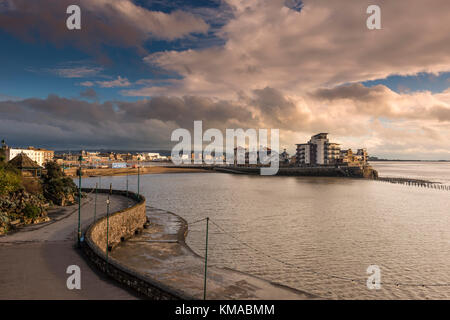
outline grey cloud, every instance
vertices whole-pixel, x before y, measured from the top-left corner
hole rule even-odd
[[[158,119],[164,121],[172,121],[183,127],[191,127],[194,120],[204,120],[209,127],[223,128],[227,124],[233,123],[247,126],[258,123],[253,118],[252,113],[243,106],[229,101],[222,100],[216,101],[210,98],[194,96],[176,97],[171,97],[159,96],[151,99],[132,103],[126,102],[118,103],[118,107],[128,115],[132,119]]]
[[[94,99],[98,98],[97,93],[93,88],[87,88],[87,89],[81,92],[80,95],[81,97],[89,99]]]
[[[449,107],[439,106],[433,106],[430,110],[430,114],[438,120],[442,122],[450,122],[450,109]]]
[[[245,127],[251,124],[256,125],[257,121],[253,117],[252,113],[244,107],[228,101],[215,101],[209,98],[193,97],[174,98],[170,97],[160,97],[149,100],[134,102],[106,102],[102,103],[63,98],[55,95],[50,95],[45,99],[32,98],[19,101],[0,101],[0,136],[21,141],[25,144],[50,144],[56,146],[75,145],[113,147],[167,147],[171,145],[170,138],[171,132],[175,129],[181,127],[191,130],[194,120],[203,120],[205,130],[209,127],[223,129],[227,127]]]
[[[192,33],[205,33],[209,26],[201,19],[187,12],[175,11],[167,14],[162,12],[155,12],[136,5],[131,0],[42,0],[38,1],[18,0],[9,0],[8,10],[0,10],[0,29],[20,37],[28,41],[36,41],[37,36],[59,46],[64,45],[70,45],[75,46],[87,52],[96,54],[100,59],[109,60],[101,50],[103,45],[107,45],[136,48],[143,53],[142,45],[145,40],[152,38],[172,40],[186,36]],[[79,5],[82,11],[82,25],[81,30],[73,31],[68,30],[65,23],[67,17],[66,8],[70,5]]]
[[[386,87],[382,85],[378,85],[373,87],[367,87],[359,83],[344,85],[332,88],[325,88],[317,89],[312,95],[317,98],[326,100],[330,101],[342,99],[356,100],[361,101],[373,102],[374,100],[381,99],[387,94],[391,91]]]
[[[407,154],[433,148],[429,151],[450,149],[449,134],[450,109],[444,101],[450,98],[450,93],[441,93],[438,99],[429,93],[399,95],[380,88],[366,88],[353,85],[349,88],[341,87],[313,92],[299,100],[270,87],[255,90],[249,95],[241,93],[234,100],[221,100],[197,96],[171,97],[161,96],[135,102],[111,101],[100,103],[49,95],[46,99],[31,98],[19,101],[0,101],[0,135],[15,144],[24,145],[32,144],[63,148],[97,147],[114,148],[171,148],[170,136],[173,130],[181,127],[192,131],[194,120],[203,120],[203,129],[216,128],[223,130],[227,128],[280,128],[280,144],[288,147],[304,141],[309,135],[322,131],[331,132],[338,142],[348,145],[358,139],[368,148],[377,152],[389,152],[390,139],[394,136],[398,151]],[[386,111],[375,108],[382,99],[379,92],[385,92],[384,105],[391,107]],[[361,104],[365,104],[367,108],[361,109]]]

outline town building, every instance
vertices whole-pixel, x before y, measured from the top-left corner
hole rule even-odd
[[[6,158],[6,161],[10,161],[20,154],[24,154],[33,161],[37,163],[41,168],[45,163],[49,161],[53,161],[54,155],[54,151],[40,148],[29,147],[25,149],[19,148],[12,148],[5,145],[3,147]]]
[[[234,165],[258,165],[265,164],[269,163],[270,158],[274,156],[280,157],[280,154],[268,147],[261,146],[256,150],[251,151],[247,148],[239,146],[234,148]]]
[[[367,164],[368,158],[367,149],[358,149],[356,154],[350,149],[341,150],[340,144],[329,142],[328,133],[320,133],[311,137],[309,143],[297,144],[296,157],[296,164],[299,166],[332,165],[358,166]]]
[[[290,156],[287,152],[285,148],[284,150],[281,154],[280,152],[279,159],[279,163],[282,165],[289,165],[290,161]]]
[[[144,158],[144,160],[149,161],[167,161],[169,157],[160,155],[160,153],[150,152],[147,153],[143,154]]]
[[[297,158],[297,164],[302,165],[324,165],[335,164],[339,162],[340,156],[340,145],[336,143],[330,143],[328,137],[328,133],[320,133],[311,137],[309,143],[297,144],[296,156]]]

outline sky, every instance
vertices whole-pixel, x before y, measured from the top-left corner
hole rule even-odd
[[[197,0],[193,1],[137,0],[0,0],[0,136],[13,146],[35,146],[57,149],[170,149],[173,144],[170,140],[172,131],[178,128],[193,129],[193,120],[203,120],[203,128],[253,128],[280,129],[280,146],[293,153],[296,144],[305,142],[316,132],[329,132],[331,140],[347,148],[367,147],[369,154],[384,158],[407,159],[450,159],[450,2],[446,0],[366,0],[252,0]],[[368,5],[377,4],[381,9],[381,30],[369,30],[366,25]],[[74,3],[81,8],[81,30],[68,30],[66,8]]]

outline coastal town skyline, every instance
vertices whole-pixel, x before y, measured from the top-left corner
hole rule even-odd
[[[333,132],[333,139],[351,148],[363,147],[379,158],[411,160],[450,160],[450,60],[448,53],[450,26],[447,22],[448,2],[435,0],[433,6],[420,1],[408,6],[381,2],[382,27],[379,31],[366,28],[366,10],[371,1],[350,1],[344,4],[326,0],[316,1],[278,0],[262,5],[260,0],[248,4],[240,0],[212,1],[148,1],[115,0],[106,8],[101,0],[59,1],[57,5],[28,5],[23,0],[1,0],[0,5],[0,38],[4,46],[0,58],[0,135],[16,146],[39,146],[56,150],[80,149],[167,150],[171,149],[170,133],[177,128],[191,129],[194,120],[203,120],[206,128],[280,128],[280,146],[294,153],[294,146],[318,132]],[[82,11],[81,30],[68,30],[65,25],[67,4],[78,4]],[[21,18],[21,25],[11,22]]]

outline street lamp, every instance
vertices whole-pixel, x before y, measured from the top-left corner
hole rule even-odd
[[[138,191],[137,189],[138,193],[137,191],[138,200],[139,202],[140,188],[140,172],[139,157],[138,159]]]
[[[78,246],[80,246],[81,242],[81,187],[82,165],[82,161],[83,159],[81,154],[80,153],[79,160],[79,181],[78,204]]]

